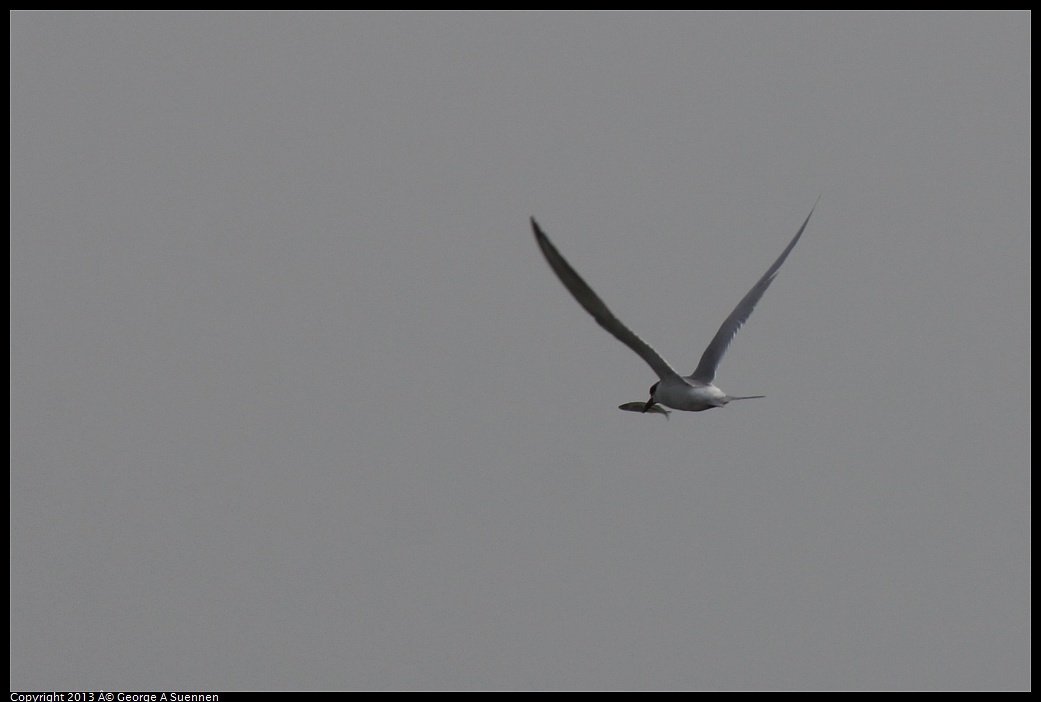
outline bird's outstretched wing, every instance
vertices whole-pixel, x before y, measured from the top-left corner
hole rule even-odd
[[[645,361],[662,380],[680,377],[678,373],[648,344],[628,328],[616,317],[562,256],[541,229],[533,217],[531,222],[535,238],[546,260],[559,279],[578,302],[594,319],[603,328],[631,349]]]
[[[719,364],[737,332],[747,320],[761,298],[776,276],[780,268],[801,237],[816,206],[817,202],[794,237],[778,258],[762,277],[742,299],[723,323],[701,357],[699,364],[690,378],[703,383],[712,383]]]

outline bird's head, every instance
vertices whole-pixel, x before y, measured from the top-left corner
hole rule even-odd
[[[644,413],[648,412],[655,403],[655,393],[659,385],[659,382],[655,382],[649,389],[650,398],[645,405],[643,411]]]

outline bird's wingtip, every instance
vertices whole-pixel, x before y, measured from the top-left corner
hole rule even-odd
[[[816,199],[814,204],[811,208],[810,216],[811,215],[812,215],[821,198],[823,194],[823,190],[818,195],[817,199]]]
[[[534,217],[533,215],[530,219],[532,230],[537,240],[541,241],[546,239],[546,235]]]

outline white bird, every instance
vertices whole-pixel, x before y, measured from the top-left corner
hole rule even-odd
[[[549,265],[566,288],[598,324],[640,356],[660,378],[649,390],[650,398],[646,403],[632,402],[623,404],[619,408],[627,411],[650,412],[668,415],[668,411],[661,406],[687,411],[700,411],[723,406],[733,400],[761,398],[765,396],[729,396],[713,383],[719,363],[737,332],[747,320],[786,259],[801,237],[816,207],[816,203],[794,237],[775,262],[743,298],[725,320],[704,352],[695,371],[690,376],[682,376],[650,346],[620,321],[561,255],[532,216],[531,222],[536,240]]]

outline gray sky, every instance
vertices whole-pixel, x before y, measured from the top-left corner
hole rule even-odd
[[[11,687],[45,689],[628,688],[1030,688],[1031,16],[1027,14],[127,14],[13,13],[11,25]],[[683,372],[690,372],[725,316],[789,241],[819,194],[823,196],[803,238],[726,357],[716,380],[727,393],[768,396],[707,412],[645,417],[616,410],[620,402],[644,399],[655,374],[581,311],[541,258],[526,221],[532,214],[613,310]]]

